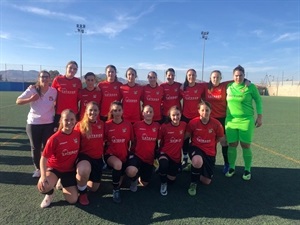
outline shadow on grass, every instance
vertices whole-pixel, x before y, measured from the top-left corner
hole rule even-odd
[[[14,134],[25,133],[26,135],[26,127],[12,127],[4,126],[0,126],[0,134],[4,133],[5,134],[9,134],[7,133]]]
[[[247,182],[241,179],[242,172],[242,168],[237,168],[237,172],[241,172],[230,178],[226,178],[220,173],[216,174],[213,182],[210,186],[198,185],[198,191],[196,196],[192,197],[188,195],[187,190],[189,182],[189,173],[184,173],[180,174],[175,184],[168,187],[168,196],[161,196],[159,192],[159,179],[156,174],[149,187],[141,188],[135,193],[130,192],[128,188],[121,190],[122,198],[122,204],[117,204],[113,203],[111,195],[111,188],[104,187],[99,191],[101,198],[95,193],[90,195],[91,203],[89,206],[77,206],[87,212],[109,221],[124,224],[147,224],[159,222],[170,222],[182,219],[195,218],[243,219],[261,216],[276,216],[282,218],[294,220],[300,220],[300,212],[294,208],[300,205],[299,191],[300,189],[300,177],[299,170],[295,169],[253,168],[253,179]],[[221,167],[216,170],[220,171]]]
[[[10,172],[0,171],[0,185],[3,184],[22,185],[36,185],[38,180],[38,178],[32,178],[32,173],[20,172]]]
[[[31,165],[33,164],[32,159],[30,156],[14,156],[2,155],[0,158],[0,164],[5,165],[15,166],[18,165]]]

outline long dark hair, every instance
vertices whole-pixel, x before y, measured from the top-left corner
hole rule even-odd
[[[185,92],[187,85],[188,87],[189,83],[187,78],[187,74],[189,71],[193,71],[196,75],[197,74],[195,69],[188,69],[186,73],[186,76],[185,80],[183,84],[183,89]]]
[[[51,76],[49,72],[45,70],[41,70],[38,74],[38,78],[37,81],[34,86],[39,96],[41,97],[42,94],[41,91],[40,76],[43,74],[45,74],[50,77],[49,78],[50,80]]]
[[[221,78],[222,76],[222,74],[220,70],[214,70],[210,73],[210,77],[208,85],[208,90],[212,91],[213,87],[213,85],[211,81],[211,75],[214,73],[219,73]]]

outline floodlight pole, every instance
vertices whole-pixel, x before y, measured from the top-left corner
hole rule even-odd
[[[77,24],[77,32],[80,33],[80,79],[82,82],[82,34],[84,33],[85,25],[86,24]]]
[[[202,80],[201,80],[203,83],[204,71],[204,65],[205,49],[205,42],[208,38],[208,36],[209,32],[207,31],[202,31],[201,33],[203,41],[203,49],[202,64]]]

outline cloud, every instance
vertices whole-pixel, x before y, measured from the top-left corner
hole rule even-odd
[[[272,42],[288,41],[300,40],[299,39],[300,33],[298,32],[296,33],[286,33],[281,35],[273,40]]]
[[[125,30],[131,28],[134,24],[138,23],[141,18],[146,15],[150,13],[154,10],[155,6],[150,6],[149,8],[141,12],[136,16],[128,16],[128,14],[133,14],[131,13],[122,13],[118,12],[116,17],[112,21],[105,24],[102,24],[100,28],[96,29],[95,31],[91,31],[91,30],[86,33],[91,34],[102,34],[106,35],[111,38],[113,38]]]
[[[55,49],[51,46],[43,45],[44,44],[40,44],[36,43],[38,44],[28,45],[23,45],[22,47],[29,48],[40,49],[51,50]]]
[[[155,46],[154,50],[158,50],[171,49],[175,46],[169,42],[163,42],[158,44],[156,45],[158,46]]]
[[[57,18],[79,22],[85,22],[85,18],[82,18],[84,17],[68,14],[70,13],[66,14],[57,12],[55,12],[45,9],[36,7],[24,6],[13,5],[13,7],[21,11],[46,17]]]
[[[7,33],[2,33],[1,31],[0,35],[0,39],[8,39],[6,40],[10,39],[10,35]]]

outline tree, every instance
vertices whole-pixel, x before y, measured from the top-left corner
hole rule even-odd
[[[51,70],[49,71],[51,79],[52,80],[61,73],[58,72],[60,71],[55,70]]]

